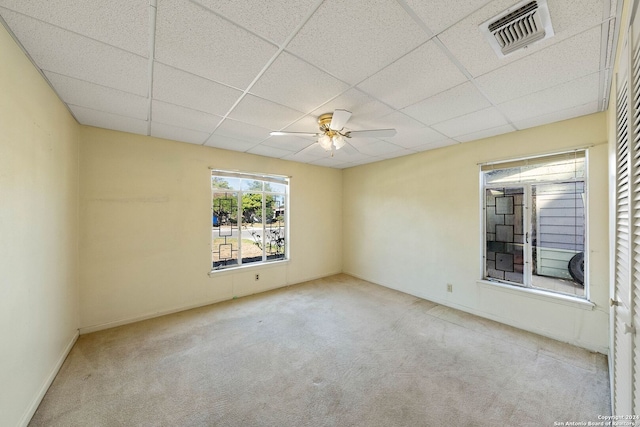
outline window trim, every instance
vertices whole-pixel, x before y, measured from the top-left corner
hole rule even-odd
[[[568,301],[570,305],[575,305],[578,301],[586,303],[585,307],[596,307],[591,301],[590,273],[588,274],[590,263],[589,249],[590,245],[590,232],[589,213],[590,207],[589,192],[589,164],[590,146],[567,149],[563,151],[551,152],[523,157],[512,158],[478,163],[479,205],[480,237],[479,241],[480,247],[479,277],[476,281],[478,285],[489,287],[498,287],[506,291],[512,291],[541,299],[555,299],[561,301]],[[500,169],[504,165],[512,164],[529,160],[540,160],[546,158],[551,159],[580,151],[584,153],[584,191],[585,195],[584,242],[584,253],[586,269],[584,280],[584,297],[571,296],[571,295],[514,283],[509,281],[490,278],[486,277],[486,242],[485,189],[494,186],[502,187],[528,184],[515,182],[485,185],[484,174],[487,170]],[[491,165],[491,169],[486,167]]]
[[[289,208],[290,202],[291,176],[271,174],[257,173],[223,170],[212,167],[209,167],[209,181],[213,176],[253,180],[270,183],[285,185],[286,189],[285,193],[280,193],[272,191],[261,191],[263,198],[262,221],[264,231],[265,227],[264,216],[266,212],[264,205],[266,196],[271,195],[284,196],[285,214],[285,222],[284,231],[285,237],[284,258],[272,260],[267,259],[268,255],[263,251],[263,260],[244,264],[241,262],[242,240],[241,235],[238,240],[238,248],[240,251],[237,264],[223,267],[217,269],[213,267],[213,260],[210,256],[210,268],[208,274],[210,278],[223,272],[230,272],[252,268],[278,265],[289,262],[290,258]],[[210,222],[213,215],[213,190],[211,187],[210,192]],[[229,191],[238,193],[238,199],[242,199],[242,194],[247,191],[240,189]],[[242,210],[242,205],[239,201],[238,206],[238,218],[240,221]],[[212,234],[209,246],[210,252],[213,253],[212,240]]]

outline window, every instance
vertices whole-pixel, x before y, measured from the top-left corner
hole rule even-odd
[[[287,259],[287,248],[288,178],[279,176],[259,175],[213,170],[211,174],[212,204],[212,270],[217,270],[244,265],[250,265]]]
[[[484,278],[524,287],[540,289],[585,298],[586,244],[586,152],[580,151],[514,161],[481,165],[484,224]]]

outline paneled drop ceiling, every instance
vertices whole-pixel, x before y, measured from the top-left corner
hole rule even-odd
[[[455,144],[471,144],[474,140],[606,110],[621,0],[547,0],[555,36],[499,59],[477,26],[519,2],[512,0],[269,0],[0,0],[0,18],[81,124],[330,167],[345,168]],[[270,130],[317,132],[317,116],[338,108],[353,112],[347,129],[397,128],[394,138],[351,138],[349,146],[331,155],[316,144],[313,137],[270,137]]]

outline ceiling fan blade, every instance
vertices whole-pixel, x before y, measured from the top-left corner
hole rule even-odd
[[[269,133],[272,136],[311,136],[315,137],[320,135],[319,133],[299,132],[291,132],[277,131],[273,131]]]
[[[375,137],[379,138],[384,137],[391,137],[396,135],[397,131],[394,129],[378,129],[374,130],[350,131],[345,135],[351,137]]]
[[[336,131],[342,130],[349,119],[351,117],[352,113],[346,110],[340,109],[336,109],[333,113],[331,122],[329,126],[330,130],[338,130]]]

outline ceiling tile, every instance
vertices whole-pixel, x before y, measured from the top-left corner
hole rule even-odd
[[[229,117],[240,121],[273,130],[278,130],[294,122],[301,117],[303,113],[258,97],[247,94],[229,115]]]
[[[442,33],[438,37],[453,54],[472,75],[476,77],[515,61],[586,30],[603,21],[603,0],[582,0],[578,2],[562,0],[548,0],[548,4],[555,35],[551,38],[530,45],[527,49],[516,52],[504,58],[498,58],[478,28],[480,24],[502,12],[517,3],[513,0],[495,0],[485,6],[454,25]],[[547,65],[554,67],[556,63]]]
[[[402,148],[399,150],[394,152],[388,153],[381,157],[384,159],[389,159],[411,155],[416,153],[416,151],[408,149],[404,149]]]
[[[316,0],[284,0],[257,2],[253,0],[194,0],[212,11],[221,15],[243,27],[275,42],[280,45],[303,20],[317,2]]]
[[[349,163],[342,159],[338,159],[335,157],[325,157],[320,159],[310,162],[310,163],[317,166],[330,167],[338,168],[345,167]]]
[[[152,120],[151,127],[151,136],[183,142],[195,144],[203,144],[209,135],[208,133],[191,129],[187,129],[180,127],[162,123],[154,122]]]
[[[595,73],[590,75],[544,90],[498,105],[511,121],[515,122],[583,105],[593,101],[598,102],[600,73]]]
[[[274,136],[262,142],[262,145],[283,149],[294,152],[298,152],[315,143],[316,142],[315,138],[311,139],[307,139],[293,136]]]
[[[388,129],[390,128],[394,128],[399,132],[404,129],[409,130],[425,128],[424,124],[398,111],[394,111],[381,117],[363,119],[362,117],[353,117],[347,124],[346,128],[350,130]]]
[[[103,111],[146,121],[148,114],[148,99],[144,97],[125,92],[119,90],[98,85],[51,72],[45,72],[46,77],[51,83],[62,100],[67,103],[100,111]]]
[[[214,133],[214,134],[210,136],[205,145],[212,147],[236,151],[244,152],[252,148],[258,143],[249,141],[237,139],[231,137],[220,135]]]
[[[312,114],[316,117],[328,112],[332,112],[336,109],[345,109],[353,113],[350,121],[365,120],[370,120],[392,113],[393,109],[371,97],[357,89],[352,88],[315,110]]]
[[[385,140],[401,147],[414,149],[415,147],[448,139],[446,136],[428,127],[416,129],[401,129],[393,138],[381,138]]]
[[[319,148],[320,151],[309,149],[302,150],[296,153],[291,154],[284,157],[282,159],[294,161],[298,162],[309,163],[316,160],[326,157],[327,154],[319,145],[315,144],[312,148]]]
[[[251,125],[231,119],[227,118],[219,125],[215,131],[215,135],[226,136],[255,143],[254,145],[270,137],[269,136],[270,130],[262,127]]]
[[[428,125],[440,122],[462,115],[483,109],[491,106],[490,102],[480,93],[472,83],[467,82],[448,90],[440,93],[422,101],[405,108],[401,110],[408,115]]]
[[[283,51],[251,89],[251,93],[278,103],[307,113],[348,89],[349,86],[326,73]]]
[[[207,133],[208,134],[212,133],[215,128],[222,118],[218,116],[176,105],[154,100],[152,103],[152,123],[160,123]]]
[[[149,0],[120,0],[98,1],[74,0],[49,0],[45,1],[27,0],[0,0],[0,7],[4,7],[65,29],[70,31],[143,56],[148,57],[149,49]]]
[[[453,138],[458,136],[480,131],[508,124],[506,120],[500,112],[494,106],[486,109],[475,112],[439,123],[432,126],[435,129],[447,136]]]
[[[440,0],[432,0],[428,1],[420,0],[405,0],[407,4],[430,30],[435,34],[437,34],[470,14],[486,4],[492,0],[468,0],[462,1]]]
[[[475,79],[490,99],[497,104],[557,85],[598,71],[600,67],[600,49],[594,49],[593,46],[598,46],[601,35],[601,27],[596,27],[572,38],[544,49]]]
[[[220,84],[156,62],[154,67],[153,98],[216,115],[224,117],[243,92]]]
[[[587,104],[575,107],[564,110],[542,115],[537,117],[522,120],[514,123],[515,126],[519,129],[524,129],[569,119],[589,114],[595,113],[599,111],[599,102],[591,102]]]
[[[361,153],[366,155],[379,157],[391,153],[401,150],[403,148],[388,142],[373,138],[353,138],[348,142]]]
[[[59,28],[7,10],[0,8],[0,13],[14,33],[33,59],[42,70],[49,71],[108,87],[143,96],[147,95],[147,66],[148,62],[145,58]]]
[[[212,13],[208,10],[189,1],[171,0],[163,0],[158,3],[155,57],[158,61],[209,79],[238,88],[245,89],[262,69],[277,50],[275,46]]]
[[[351,84],[356,84],[410,51],[427,40],[427,36],[395,0],[380,0],[376,1],[360,0],[345,1],[339,0],[326,0],[288,45],[287,49],[320,68]]]
[[[396,108],[402,108],[462,83],[467,80],[465,76],[449,59],[433,41],[429,41],[406,55],[358,85],[359,88]]]
[[[148,126],[146,121],[95,110],[79,106],[69,105],[70,109],[80,124],[138,134],[146,135]]]
[[[456,137],[456,140],[460,142],[467,142],[490,137],[506,133],[515,131],[516,129],[512,125],[508,124],[507,125],[499,126],[492,128],[488,129],[484,129],[480,131],[471,133]]]
[[[448,138],[437,142],[429,143],[423,145],[411,147],[412,150],[419,152],[435,149],[444,147],[458,144],[460,142]]]
[[[260,144],[255,146],[247,151],[249,153],[264,156],[271,157],[280,158],[284,157],[293,153],[292,151],[279,148],[276,148]]]

